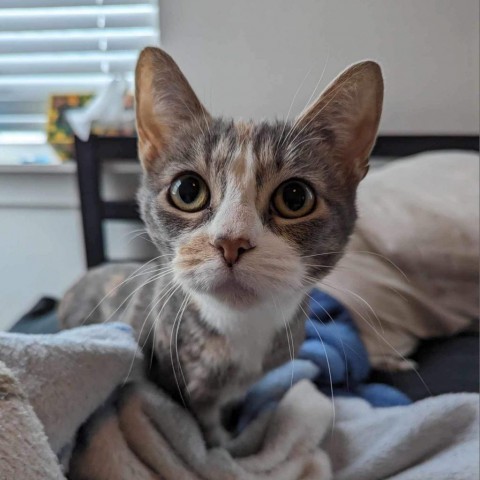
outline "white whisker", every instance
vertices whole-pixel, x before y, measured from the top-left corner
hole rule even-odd
[[[183,396],[176,372],[175,363],[173,357],[173,352],[172,348],[173,338],[175,331],[177,321],[184,305],[188,300],[188,296],[186,295],[180,306],[176,316],[173,323],[172,330],[170,338],[170,358],[173,374],[180,398],[185,408],[187,408],[187,405]],[[180,368],[181,371],[181,365]]]
[[[279,144],[277,143],[274,154],[274,158],[276,157],[279,147],[280,149],[284,142],[282,139],[290,114],[296,98],[306,80],[311,72],[311,68],[305,76],[301,82],[294,95],[292,100],[285,120],[283,126],[279,139],[282,142]],[[288,139],[288,134],[287,137]]]
[[[344,358],[346,370],[346,381],[347,391],[349,388],[348,367],[348,363],[344,344],[340,337],[336,334],[335,335],[337,339],[340,343],[341,344]],[[325,313],[333,323],[336,327],[336,322],[327,310],[315,299],[309,294],[307,292],[307,296],[319,306]],[[324,325],[326,324],[317,316],[316,317],[317,320]]]
[[[176,359],[179,369],[181,375],[185,386],[185,390],[189,398],[190,394],[188,390],[188,385],[181,364],[178,348],[178,336],[180,328],[182,318],[190,300],[191,296],[190,294],[187,294],[183,307],[182,311],[180,315],[175,335],[175,345]]]
[[[332,426],[332,434],[335,426],[336,416],[336,411],[334,399],[333,386],[333,382],[330,364],[324,342],[318,330],[301,305],[300,306],[301,310],[302,310],[306,317],[307,321],[309,321],[316,332],[320,341],[321,341],[323,347],[325,351],[325,354],[329,376],[330,384],[331,395],[333,411]]]
[[[147,285],[151,283],[156,281],[164,276],[171,274],[172,270],[162,271],[160,274],[154,275],[147,280],[138,287],[134,289],[134,291],[129,294],[111,314],[106,319],[101,322],[106,324],[118,311],[128,300],[129,303],[127,304],[127,308],[131,300],[133,300],[135,294]]]
[[[292,362],[291,376],[291,380],[290,389],[293,385],[294,371],[294,366],[293,362],[295,357],[294,346],[293,335],[287,323],[283,310],[278,308],[278,306],[275,301],[273,294],[272,296],[272,301],[276,310],[278,315],[280,310],[285,328],[288,346],[290,358]]]
[[[372,329],[375,334],[376,335],[403,360],[408,363],[410,363],[407,358],[398,351],[391,343],[386,340],[366,318],[357,310],[353,307],[350,307],[367,325],[371,329]],[[421,375],[415,367],[412,367],[415,373],[425,388],[429,395],[432,395],[431,391]],[[325,284],[328,287],[337,288],[330,285]]]
[[[145,273],[138,273],[145,267],[149,264],[159,259],[171,254],[166,254],[164,255],[160,255],[155,257],[141,265],[131,274],[123,281],[110,290],[107,294],[105,294],[102,298],[92,310],[86,317],[82,323],[82,325],[84,324],[102,303],[108,297],[114,292],[126,283],[130,281],[140,275]]]
[[[314,96],[322,80],[326,70],[327,65],[329,60],[330,53],[328,51],[327,56],[322,72],[321,76],[316,84],[314,89],[301,112],[298,116],[291,128],[282,145],[288,140],[295,130],[298,124]],[[298,134],[294,139],[298,137]],[[300,130],[303,131],[303,128]]]
[[[392,265],[410,284],[410,281],[408,277],[402,269],[396,264],[392,260],[385,256],[376,252],[374,252],[363,250],[346,250],[345,252],[341,251],[325,252],[316,254],[301,256],[301,258],[305,258],[321,256],[337,254],[344,254],[345,256],[349,254],[357,253],[373,255],[383,259]]]

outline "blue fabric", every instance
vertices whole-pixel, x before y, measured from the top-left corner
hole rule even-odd
[[[339,302],[329,295],[318,290],[313,290],[310,294],[310,313],[305,325],[306,338],[298,354],[298,358],[270,372],[249,390],[239,417],[238,430],[240,431],[261,412],[274,406],[291,385],[303,379],[311,379],[327,396],[350,396],[361,397],[377,408],[411,404],[410,398],[392,386],[375,383],[366,383],[371,369],[366,349],[347,309]]]

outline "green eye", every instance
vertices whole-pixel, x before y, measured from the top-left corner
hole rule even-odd
[[[282,217],[291,219],[298,218],[305,216],[311,212],[315,205],[315,197],[314,193],[310,187],[304,183],[298,180],[291,180],[280,185],[274,193],[272,199],[272,203],[277,213]]]
[[[196,212],[205,208],[209,200],[209,190],[202,178],[195,174],[190,173],[178,177],[171,185],[169,191],[170,199],[174,206],[183,211],[190,212]]]

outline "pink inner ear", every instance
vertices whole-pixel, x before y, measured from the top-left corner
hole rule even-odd
[[[172,135],[176,134],[178,128],[197,117],[206,122],[210,117],[196,96],[187,80],[173,60],[166,52],[154,47],[147,47],[142,52],[137,63],[136,72],[136,98],[137,106],[136,110],[140,155],[144,168],[149,169],[168,145]]]
[[[348,159],[355,162],[364,162],[368,157],[373,144],[376,133],[376,122],[372,121],[371,118],[365,118],[358,123],[353,129],[351,135],[351,140],[346,150],[347,156]]]
[[[378,65],[370,61],[365,61],[352,66],[335,79],[304,114],[300,121],[310,125],[311,129],[321,132],[326,126],[334,132],[335,138],[333,148],[335,156],[347,182],[358,183],[364,176],[367,168],[369,155],[374,144],[381,113],[383,100],[383,81],[381,71]]]

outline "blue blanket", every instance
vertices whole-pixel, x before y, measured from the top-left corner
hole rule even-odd
[[[241,430],[261,411],[274,407],[292,385],[303,379],[309,379],[315,383],[321,391],[330,396],[353,396],[363,398],[376,407],[385,407],[411,404],[410,399],[403,393],[393,387],[383,384],[367,383],[371,368],[366,350],[350,315],[346,308],[331,296],[318,290],[312,290],[309,317],[306,322],[306,338],[294,360],[269,373],[249,390],[241,410],[239,423],[237,428]]]

